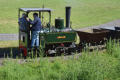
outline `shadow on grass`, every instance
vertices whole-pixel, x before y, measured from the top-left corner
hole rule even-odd
[[[17,47],[8,47],[4,48],[0,48],[0,58],[15,58],[13,59],[18,58],[19,55],[19,58],[21,53],[19,52],[19,48]],[[60,54],[53,54],[45,56],[45,57],[49,57],[62,56]]]
[[[4,48],[0,48],[0,58],[14,58],[15,59],[19,57],[20,58],[21,58],[21,54],[18,47],[8,47]],[[68,54],[64,53],[60,54],[61,53],[58,53],[54,54],[50,54],[43,57],[54,57],[61,56],[65,56],[74,55],[71,53],[66,53]],[[23,56],[22,55],[22,57],[23,57]]]
[[[8,57],[15,58],[18,56],[19,52],[19,48],[17,47],[7,47],[5,48],[0,48],[0,58],[8,58],[6,57],[10,58]]]

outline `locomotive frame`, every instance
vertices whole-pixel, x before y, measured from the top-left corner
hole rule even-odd
[[[21,11],[26,13],[28,16],[30,12],[38,12],[39,14],[39,18],[43,18],[41,14],[44,12],[48,12],[49,14],[49,22],[46,28],[45,27],[43,31],[41,31],[39,35],[40,35],[40,41],[39,41],[40,43],[38,51],[40,51],[42,48],[42,50],[46,55],[49,54],[59,53],[59,54],[68,52],[72,52],[75,51],[75,46],[74,42],[76,41],[76,32],[72,29],[70,27],[70,13],[71,7],[66,7],[66,27],[65,27],[62,29],[58,29],[56,28],[61,26],[54,26],[54,28],[55,30],[59,30],[60,31],[54,31],[54,30],[52,31],[53,26],[51,26],[51,13],[52,9],[46,8],[21,8],[19,9],[18,18],[20,18]],[[27,26],[27,31],[24,31],[19,28],[19,46],[20,52],[22,52],[24,56],[26,56],[29,54],[27,53],[31,51],[30,45],[31,41],[31,35],[30,26]],[[46,33],[44,30],[47,30]],[[63,31],[66,30],[68,31]]]

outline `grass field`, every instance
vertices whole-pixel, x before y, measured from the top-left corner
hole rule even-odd
[[[28,58],[26,61],[22,60],[20,65],[20,60],[18,59],[15,60],[11,59],[5,60],[3,64],[0,68],[0,80],[120,80],[120,55],[119,53],[120,49],[119,44],[114,44],[110,42],[110,43],[107,44],[107,50],[102,52],[101,54],[101,51],[95,51],[91,53],[92,52],[87,51],[82,53],[82,56],[77,56],[77,54],[73,56],[65,57],[65,56],[50,58],[45,58],[41,57],[38,59],[39,58],[32,59]],[[111,46],[112,45],[114,46]]]
[[[4,48],[11,47],[18,47],[18,41],[0,41],[0,48]]]
[[[105,23],[113,20],[120,19],[120,14],[119,16],[120,10],[120,1],[118,0],[35,0],[37,1],[29,0],[10,0],[12,1],[6,0],[0,0],[0,33],[17,33],[18,31],[18,23],[17,25],[18,20],[17,16],[18,12],[18,8],[25,7],[42,7],[43,3],[44,3],[46,8],[47,7],[54,9],[54,11],[52,13],[52,24],[54,24],[54,19],[57,17],[61,17],[65,18],[65,6],[69,5],[72,6],[72,13],[71,17],[72,25],[73,28],[79,28],[91,26]]]
[[[107,47],[106,51],[102,52],[96,51],[92,52],[92,54],[88,51],[82,53],[82,56],[77,56],[76,60],[76,55],[71,57],[67,59],[67,58],[63,56],[54,58],[45,58],[41,57],[40,56],[39,61],[38,58],[32,59],[27,59],[25,63],[23,59],[23,64],[18,64],[22,62],[19,62],[20,59],[5,59],[5,60],[1,65],[0,63],[0,80],[120,80],[120,49],[119,44],[114,44],[114,42],[107,43]],[[18,26],[17,22],[18,22],[17,14],[18,8],[23,7],[41,7],[44,3],[46,7],[48,7],[54,9],[52,16],[52,24],[54,24],[54,19],[57,17],[61,17],[65,18],[65,6],[68,5],[72,6],[72,12],[71,16],[72,26],[74,28],[80,28],[85,27],[102,24],[113,20],[120,19],[120,1],[118,0],[0,0],[0,33],[17,33],[18,31]],[[18,41],[0,41],[0,48],[10,47],[14,47],[18,46]],[[1,59],[0,62],[1,63]]]

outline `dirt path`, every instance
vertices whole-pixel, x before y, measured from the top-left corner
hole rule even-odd
[[[0,41],[5,41],[14,40],[18,40],[18,34],[0,34]]]
[[[78,29],[76,30],[80,30],[80,31],[93,28],[99,28],[112,26],[120,27],[120,18],[119,20],[115,20],[107,23],[96,26],[89,27]]]

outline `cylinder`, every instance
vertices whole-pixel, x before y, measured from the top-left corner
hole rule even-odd
[[[71,8],[72,7],[68,6],[66,8],[66,28],[70,28],[70,18],[71,12]]]
[[[58,18],[56,18],[55,21],[55,27],[58,29],[63,29],[64,27],[64,19]]]

